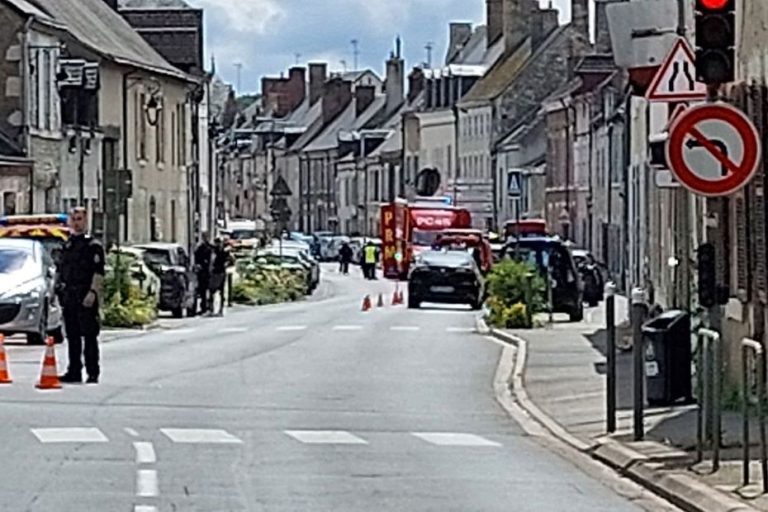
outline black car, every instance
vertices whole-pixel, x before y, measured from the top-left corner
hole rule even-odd
[[[144,261],[150,269],[160,277],[161,283],[160,298],[158,308],[162,311],[171,311],[174,317],[182,318],[186,312],[189,317],[197,315],[196,297],[197,279],[189,257],[185,248],[179,244],[154,242],[146,244],[137,245],[136,248],[142,251]]]
[[[583,285],[579,271],[569,249],[563,241],[557,237],[539,236],[529,237],[511,238],[505,246],[504,257],[509,257],[533,263],[545,278],[550,275],[552,284],[552,291],[553,313],[567,313],[571,321],[576,322],[583,320],[584,313],[583,296]]]
[[[413,309],[417,308],[424,302],[464,304],[469,304],[476,310],[481,308],[485,297],[485,281],[475,261],[470,253],[465,251],[426,251],[417,256],[413,263],[408,280],[408,307]]]

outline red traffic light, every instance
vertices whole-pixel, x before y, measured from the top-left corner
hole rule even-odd
[[[724,9],[728,4],[730,0],[698,0],[699,7],[708,10],[717,10]]]

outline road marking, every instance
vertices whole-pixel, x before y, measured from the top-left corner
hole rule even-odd
[[[172,441],[176,443],[195,444],[242,444],[242,440],[229,433],[224,430],[218,429],[180,429],[168,428],[159,430]]]
[[[223,328],[218,331],[219,333],[224,334],[228,334],[243,333],[248,332],[249,329],[245,327],[230,327],[226,328]]]
[[[42,443],[93,443],[108,442],[108,438],[97,428],[41,428],[39,429],[31,429],[31,431],[38,439]]]
[[[495,442],[473,434],[459,433],[411,433],[415,436],[434,445],[443,446],[487,447],[498,447],[502,445]]]
[[[133,445],[136,452],[136,464],[152,464],[156,462],[156,456],[154,448],[151,442],[134,442]]]
[[[391,325],[390,330],[395,331],[408,332],[419,331],[421,327],[415,326],[392,326]]]
[[[170,329],[172,330],[168,330],[162,331],[164,334],[169,335],[190,334],[195,332],[195,329]]]
[[[157,512],[157,508],[155,506],[141,505],[136,505],[134,508],[134,512]]]
[[[137,470],[136,491],[136,496],[141,497],[155,497],[159,494],[157,470]]]
[[[285,434],[305,444],[335,444],[358,445],[367,445],[368,442],[346,431],[312,431],[303,430],[299,431],[285,431]]]
[[[124,431],[129,435],[133,437],[139,437],[139,433],[135,430],[132,428],[124,428]]]
[[[473,327],[447,327],[445,332],[454,333],[471,333],[475,332],[476,329]]]
[[[332,330],[337,331],[355,331],[362,330],[362,326],[358,325],[337,325],[332,328]]]
[[[307,329],[307,326],[299,325],[295,325],[297,326],[280,326],[275,329],[278,331],[282,331],[286,332],[295,331],[302,331]]]

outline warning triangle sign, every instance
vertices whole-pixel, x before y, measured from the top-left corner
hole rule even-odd
[[[702,100],[706,98],[706,85],[696,81],[695,58],[693,51],[685,38],[678,38],[671,50],[657,72],[648,89],[646,97],[649,101],[665,102]]]
[[[510,172],[508,175],[508,196],[513,198],[520,197],[522,194],[520,179],[521,176],[519,172]]]
[[[275,182],[271,191],[270,195],[278,197],[292,196],[292,192],[289,187],[282,175],[279,175]]]

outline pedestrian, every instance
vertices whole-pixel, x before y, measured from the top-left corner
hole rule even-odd
[[[230,262],[230,255],[221,238],[216,238],[212,252],[212,259],[210,281],[210,290],[211,312],[215,315],[215,298],[218,293],[220,300],[218,315],[223,317],[225,304],[225,292],[226,272]]]
[[[204,232],[201,236],[201,241],[194,253],[195,267],[197,279],[197,297],[200,303],[201,313],[205,314],[211,309],[210,302],[210,281],[212,261],[213,248],[210,243],[208,233]]]
[[[102,294],[105,269],[105,255],[102,245],[87,232],[88,214],[84,206],[72,209],[69,220],[71,234],[61,253],[59,284],[66,336],[68,344],[69,365],[66,373],[59,378],[64,383],[82,383],[83,356],[89,383],[98,383],[100,372],[98,337],[100,332],[100,320],[99,307]]]
[[[340,272],[344,275],[348,275],[350,262],[352,261],[353,255],[353,250],[347,242],[344,242],[341,247],[339,251],[340,268]]]
[[[376,264],[378,256],[378,252],[377,248],[373,242],[369,240],[364,247],[364,274],[367,280],[376,280]]]

